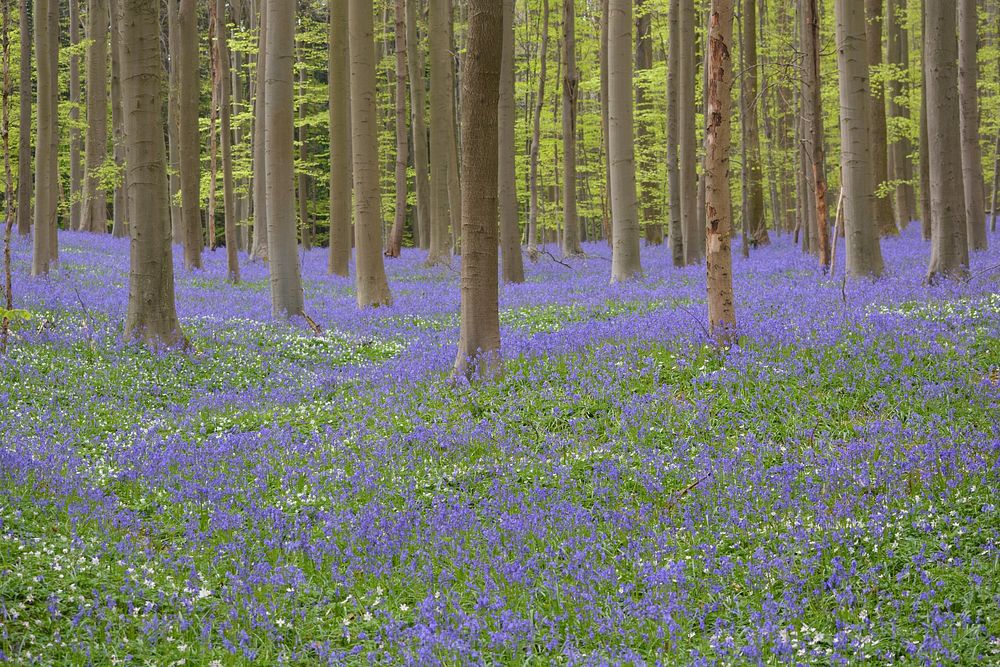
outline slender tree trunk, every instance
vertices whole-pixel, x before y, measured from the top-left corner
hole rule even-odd
[[[168,71],[168,95],[167,108],[169,179],[168,183],[170,202],[170,212],[173,243],[183,243],[184,235],[184,228],[180,196],[179,114],[180,110],[179,48],[178,0],[166,0],[167,9],[169,70]]]
[[[460,336],[454,372],[455,376],[468,378],[489,376],[499,371],[500,339],[498,297],[498,204],[498,125],[497,110],[502,54],[503,16],[502,3],[492,0],[469,0],[467,53],[463,72],[462,143],[463,198]]]
[[[349,276],[349,263],[352,252],[351,210],[352,206],[352,170],[350,112],[350,69],[347,6],[343,0],[330,0],[330,77],[329,92],[331,167],[330,178],[330,193],[331,225],[328,269],[331,274],[345,277]]]
[[[58,31],[58,2],[54,0],[35,0],[34,20],[37,70],[36,139],[35,162],[35,210],[32,267],[32,276],[47,275],[56,243],[56,220],[59,185],[58,160],[58,54],[59,50]]]
[[[415,185],[420,248],[426,251],[430,246],[431,204],[428,148],[427,144],[424,60],[418,37],[417,20],[417,8],[418,0],[406,0],[406,33],[408,56],[408,66],[410,85],[411,117],[413,144],[414,181]]]
[[[366,0],[349,0],[348,5],[350,32],[349,38],[353,166],[355,202],[355,244],[357,248],[356,281],[358,306],[362,308],[391,304],[392,300],[385,274],[381,249],[381,216],[376,95],[373,11],[371,3]]]
[[[32,137],[31,127],[32,99],[32,37],[29,23],[28,0],[20,0],[19,11],[20,64],[19,71],[19,123],[17,227],[19,236],[26,237],[31,231],[32,209],[31,205],[32,195],[31,141]]]
[[[821,269],[825,272],[829,269],[830,257],[826,198],[827,190],[821,100],[819,83],[820,79],[820,19],[817,9],[817,0],[801,0],[801,29],[803,50],[803,110],[802,119],[805,149],[808,154],[808,173],[810,184],[814,192],[815,208],[815,234]]]
[[[183,230],[184,264],[187,270],[202,268],[201,251],[204,244],[200,204],[201,154],[199,124],[200,75],[199,68],[199,37],[197,19],[199,0],[180,0],[178,8],[178,31],[177,54],[179,93],[178,131]]]
[[[448,79],[448,88],[452,91],[450,113],[451,120],[447,128],[449,220],[450,239],[454,254],[460,254],[461,226],[461,190],[459,162],[459,111],[461,107],[461,59],[456,55],[451,58],[446,72]],[[459,50],[455,43],[454,22],[451,18],[455,0],[449,0],[448,22],[450,54],[458,54]],[[464,9],[464,4],[459,4],[460,19]]]
[[[563,0],[563,19],[562,30],[563,34],[562,63],[562,136],[564,157],[563,166],[563,256],[582,255],[582,248],[580,242],[580,225],[577,210],[577,165],[576,146],[579,75],[576,64],[575,25],[575,0]]]
[[[600,39],[599,61],[601,76],[600,84],[601,88],[601,117],[604,178],[604,187],[602,232],[610,247],[613,241],[612,237],[610,205],[611,194],[611,166],[609,148],[609,79],[608,52],[609,0],[601,0]]]
[[[266,4],[266,32],[264,97],[265,101],[265,169],[268,248],[272,310],[275,316],[293,317],[304,313],[303,292],[297,250],[293,145],[294,147],[294,76],[293,72],[296,13],[296,0],[268,0]]]
[[[120,40],[120,0],[109,0],[109,8],[112,22],[110,33],[111,67],[111,100],[115,168],[120,169],[121,177],[115,187],[113,198],[113,211],[112,234],[114,238],[124,238],[129,232],[127,225],[128,208],[127,197],[127,181],[128,175],[125,163],[125,136],[122,82],[121,83]]]
[[[663,241],[663,226],[660,218],[658,190],[659,186],[654,177],[655,169],[649,119],[652,114],[652,101],[648,95],[645,81],[641,81],[636,88],[636,110],[638,115],[636,124],[638,156],[641,210],[646,242],[650,245],[660,245]],[[652,13],[649,8],[649,0],[644,0],[638,3],[638,14],[636,18],[636,71],[646,73],[652,68],[653,60],[652,40],[650,35],[652,22]]]
[[[994,148],[992,191],[990,213],[991,211],[990,222],[990,231],[995,233],[997,224],[998,210],[998,191],[1000,191],[1000,132],[998,130]]]
[[[405,14],[404,0],[395,0],[395,54],[396,58],[395,121],[396,145],[395,180],[395,203],[394,222],[385,253],[387,257],[399,257],[401,249],[407,210],[407,201],[408,131],[406,116],[407,75],[406,52]]]
[[[13,300],[11,270],[11,239],[16,213],[14,202],[14,184],[11,166],[10,131],[10,97],[12,90],[10,75],[10,0],[2,0],[2,39],[2,93],[0,93],[0,118],[0,137],[2,137],[4,186],[3,252],[5,311],[13,311]],[[9,318],[5,314],[0,320],[0,354],[6,354],[9,331]]]
[[[712,0],[709,23],[708,64],[709,78],[707,92],[708,108],[706,138],[705,178],[706,184],[706,254],[708,307],[711,332],[726,343],[732,339],[736,322],[732,278],[732,266],[730,242],[732,206],[729,180],[731,109],[733,70],[731,55],[733,48],[733,9],[731,0]]]
[[[306,166],[309,160],[309,146],[308,129],[306,121],[308,114],[308,106],[306,100],[306,91],[307,75],[306,68],[302,67],[297,70],[298,80],[298,98],[297,102],[298,114],[298,158],[302,168],[297,171],[296,178],[297,183],[298,229],[303,250],[310,250],[312,246],[310,220],[308,204],[309,198],[309,178]],[[300,41],[300,46],[297,50],[297,56],[299,63],[303,61]]]
[[[669,23],[669,45],[667,75],[667,146],[668,184],[670,208],[670,219],[669,238],[673,267],[681,267],[685,265],[681,192],[682,191],[678,151],[679,131],[679,70],[681,59],[680,49],[681,45],[679,12],[681,0],[670,0],[668,19]]]
[[[698,243],[695,237],[703,232],[698,229],[697,195],[698,181],[696,168],[695,91],[695,77],[696,63],[694,43],[695,28],[694,13],[694,0],[679,0],[679,31],[680,35],[678,73],[678,118],[681,222],[684,248],[684,264],[689,265],[699,262]]]
[[[82,104],[82,91],[80,75],[80,59],[77,48],[81,42],[80,30],[81,26],[79,0],[69,0],[69,15],[70,43],[73,48],[69,60],[70,107],[69,111],[70,185],[70,215],[67,227],[72,230],[80,230],[82,203],[83,178],[82,141],[80,127],[80,112]]]
[[[742,80],[744,90],[743,95],[746,105],[741,114],[742,130],[746,137],[747,147],[747,163],[745,167],[749,192],[747,198],[748,208],[744,213],[748,218],[750,230],[755,243],[759,245],[766,245],[770,243],[765,212],[759,136],[760,132],[757,111],[758,85],[758,72],[756,0],[742,0],[742,26],[745,42],[746,58]]]
[[[230,91],[231,82],[230,71],[230,57],[228,45],[228,34],[225,9],[225,0],[215,0],[217,16],[217,57],[219,64],[220,126],[223,178],[224,224],[227,261],[227,277],[233,283],[239,283],[241,278],[238,259],[237,222],[235,192],[233,176],[232,153]]]
[[[892,77],[888,84],[889,112],[891,117],[909,120],[910,114],[908,103],[910,87],[909,82],[909,60],[905,22],[906,0],[888,0],[887,23],[887,33],[888,45],[887,50],[888,62],[898,74]],[[896,136],[894,141],[889,145],[891,161],[893,168],[890,179],[896,182],[895,193],[895,203],[897,226],[901,229],[905,228],[915,216],[915,198],[912,184],[913,172],[910,156],[913,148],[907,136]]]
[[[162,68],[160,43],[159,3],[146,0],[120,0],[118,24],[121,30],[121,69],[125,119],[126,155],[130,229],[131,233],[128,311],[125,326],[125,337],[137,338],[154,345],[173,345],[184,340],[174,303],[174,283],[167,186],[167,172],[163,133],[161,90]]]
[[[846,223],[847,271],[851,276],[880,276],[884,268],[879,242],[878,227],[873,215],[874,199],[871,151],[869,70],[864,7],[854,0],[836,0],[835,6],[841,117],[840,121],[842,142],[841,157],[842,181],[845,192],[844,206]]]
[[[958,78],[960,109],[961,151],[968,242],[970,250],[985,250],[988,245],[985,220],[985,186],[983,174],[981,149],[979,144],[980,132],[978,93],[978,68],[977,55],[979,47],[977,11],[977,0],[958,0],[959,44],[958,61],[959,65]]]
[[[217,60],[217,53],[214,47],[214,37],[216,33],[217,15],[216,3],[212,0],[209,3],[209,25],[208,29],[209,55],[209,83],[211,94],[209,113],[208,147],[209,163],[208,193],[205,232],[206,237],[205,244],[211,251],[215,251],[217,238],[216,219],[217,204],[218,144],[217,136],[219,93],[219,66]]]
[[[932,249],[926,282],[932,283],[941,278],[963,278],[968,275],[969,263],[968,227],[964,199],[962,155],[954,149],[961,143],[961,127],[955,121],[961,114],[959,94],[959,54],[955,6],[951,0],[925,0],[926,28],[924,32],[924,67],[926,72],[927,120],[929,143],[929,171],[932,217]]]
[[[884,88],[880,76],[873,82],[869,76],[869,83],[872,98],[868,101],[870,149],[874,193],[873,210],[879,232],[882,236],[894,236],[898,233],[889,195],[880,193],[888,179],[887,133]],[[865,0],[866,28],[866,46],[869,69],[881,67],[883,61],[882,54],[882,33],[884,0]]]
[[[266,154],[267,62],[266,51],[268,43],[268,3],[272,0],[259,0],[259,19],[258,23],[259,43],[257,58],[256,93],[254,104],[253,171],[253,238],[251,248],[251,257],[269,262],[269,246]],[[331,77],[336,74],[331,70]]]
[[[632,0],[609,0],[609,42],[608,46],[609,78],[609,158],[611,165],[612,230],[613,236],[611,282],[626,281],[641,275],[640,254],[640,238],[636,186],[633,119]]]
[[[515,147],[515,79],[514,4],[514,0],[503,0],[503,57],[501,67],[498,106],[498,160],[500,231],[500,238],[502,257],[502,275],[505,283],[524,283],[524,271],[521,251],[516,180]]]
[[[83,188],[83,202],[80,227],[83,231],[107,233],[107,198],[99,180],[100,172],[107,154],[107,86],[108,82],[107,61],[107,43],[109,21],[108,6],[106,0],[90,0],[87,15],[87,36],[89,41],[86,60],[87,107],[86,176]]]
[[[932,238],[932,224],[933,216],[931,204],[931,194],[929,165],[930,161],[929,146],[927,92],[927,70],[926,66],[921,66],[921,101],[919,139],[919,163],[921,229],[922,239],[929,242]],[[921,14],[921,35],[926,36],[926,13],[924,10]]]
[[[529,166],[529,193],[530,199],[528,229],[528,255],[533,259],[537,258],[539,209],[538,202],[538,167],[540,144],[540,130],[541,116],[545,100],[545,85],[547,73],[548,40],[549,24],[549,0],[542,0],[542,25],[540,55],[540,70],[538,82],[537,96],[533,112],[532,131],[532,141],[530,149]],[[602,106],[606,96],[602,92]],[[602,76],[602,88],[605,85]]]
[[[430,245],[427,261],[429,265],[450,263],[449,203],[448,183],[449,177],[449,133],[453,134],[453,117],[451,79],[449,75],[452,64],[449,48],[449,26],[451,22],[450,0],[429,0],[429,32],[431,79],[430,101],[431,163],[431,212]]]

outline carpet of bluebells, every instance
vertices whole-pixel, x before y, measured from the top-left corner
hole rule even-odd
[[[879,665],[1000,664],[1000,239],[974,258],[970,282],[922,286],[929,248],[912,229],[883,245],[889,275],[877,282],[824,277],[786,236],[734,264],[741,341],[725,351],[707,344],[703,268],[672,269],[666,247],[643,249],[644,280],[609,286],[609,250],[595,243],[567,268],[546,256],[528,267],[528,283],[501,288],[504,376],[471,386],[448,380],[458,335],[458,277],[454,267],[424,268],[419,250],[386,263],[396,305],[358,312],[349,280],[326,276],[324,250],[303,253],[307,312],[324,331],[271,318],[265,265],[244,262],[244,284],[227,285],[223,253],[207,253],[205,270],[178,274],[178,310],[191,347],[185,351],[155,352],[123,340],[128,242],[62,233],[61,262],[48,279],[27,278],[30,247],[14,243],[15,303],[33,316],[16,322],[8,353],[0,362],[0,663],[125,665],[506,664]]]

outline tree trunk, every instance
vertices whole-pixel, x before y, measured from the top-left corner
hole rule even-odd
[[[291,317],[303,314],[303,293],[297,249],[293,145],[294,147],[294,77],[293,73],[296,12],[296,0],[266,0],[266,31],[264,99],[265,115],[265,169],[268,252],[273,316]]]
[[[537,96],[533,112],[532,131],[532,141],[530,149],[529,166],[529,193],[530,199],[528,229],[528,248],[529,256],[533,259],[537,256],[538,234],[538,217],[539,213],[538,198],[538,165],[540,145],[540,130],[541,116],[545,100],[545,85],[547,73],[548,37],[549,27],[549,0],[542,0],[542,27],[540,53],[540,72],[538,82]]]
[[[710,331],[726,343],[732,339],[736,322],[732,279],[731,240],[731,210],[732,206],[729,180],[731,109],[731,92],[733,73],[731,55],[733,48],[733,9],[731,0],[712,0],[709,24],[708,63],[709,78],[707,91],[708,111],[707,119],[705,172],[706,190],[706,256],[708,304]]]
[[[180,107],[179,52],[178,0],[166,0],[167,10],[169,68],[168,73],[168,97],[167,106],[169,179],[168,185],[172,238],[173,243],[183,243],[184,235],[184,228],[180,196],[179,113]]]
[[[864,7],[854,0],[836,0],[835,7],[841,117],[840,121],[842,142],[841,156],[842,182],[845,189],[844,207],[846,226],[847,271],[852,277],[881,276],[884,267],[879,243],[878,226],[873,216],[874,200],[871,152],[869,70]]]
[[[209,4],[209,24],[208,28],[209,56],[209,85],[211,93],[209,111],[208,151],[209,161],[208,192],[205,231],[206,238],[205,243],[211,251],[215,251],[217,238],[216,221],[218,145],[217,136],[219,93],[219,75],[216,49],[213,45],[217,19],[215,1],[211,0]]]
[[[896,236],[898,232],[888,193],[880,194],[888,180],[887,134],[884,89],[880,76],[873,82],[869,76],[869,84],[871,91],[871,98],[868,102],[869,116],[869,136],[873,183],[872,190],[875,195],[873,203],[873,212],[879,233],[883,236]],[[869,70],[882,67],[882,32],[884,0],[865,0],[866,28],[866,47]]]
[[[929,164],[930,162],[929,145],[927,93],[927,70],[926,66],[921,66],[921,101],[919,139],[919,163],[921,231],[922,239],[929,242],[932,238],[932,219],[931,194]],[[926,12],[921,11],[921,36],[926,35]]]
[[[742,25],[745,42],[746,58],[742,80],[745,108],[741,111],[742,131],[746,137],[747,153],[747,162],[745,168],[749,190],[747,200],[748,208],[744,213],[748,220],[751,235],[756,245],[766,245],[770,243],[764,205],[763,182],[760,151],[759,128],[757,109],[758,87],[758,70],[756,0],[742,0]]]
[[[498,297],[498,221],[498,125],[497,110],[502,54],[503,16],[502,3],[491,0],[469,0],[467,53],[463,72],[462,143],[463,197],[460,336],[454,372],[456,377],[488,377],[499,370],[500,339]]]
[[[201,251],[204,244],[200,204],[201,152],[199,125],[200,76],[199,65],[198,0],[179,0],[177,56],[179,89],[178,132],[183,229],[184,265],[187,270],[202,268]]]
[[[959,66],[958,75],[960,110],[961,153],[968,242],[970,250],[985,250],[988,245],[985,220],[985,186],[983,174],[981,149],[979,142],[980,137],[978,91],[978,68],[977,55],[979,47],[978,41],[977,0],[958,0],[959,44],[958,62]]]
[[[69,122],[70,190],[70,215],[67,228],[75,231],[81,229],[82,194],[83,180],[82,142],[80,128],[80,112],[82,104],[82,91],[80,77],[80,58],[78,54],[78,47],[81,42],[79,0],[69,0],[69,21],[71,53],[69,59],[69,91],[70,99]]]
[[[407,210],[408,185],[407,181],[408,149],[408,129],[406,121],[406,97],[407,93],[406,78],[406,45],[404,0],[395,0],[395,55],[396,59],[395,118],[396,149],[395,172],[395,203],[394,222],[387,244],[385,255],[389,257],[400,257]]]
[[[381,227],[380,176],[378,154],[378,115],[376,106],[377,94],[375,75],[374,25],[372,4],[366,0],[348,0],[349,30],[352,144],[355,203],[355,243],[357,250],[356,273],[357,303],[362,308],[391,304],[392,299],[387,282],[382,258]]]
[[[633,119],[632,0],[609,0],[609,41],[608,48],[609,70],[609,158],[611,166],[612,232],[613,236],[612,257],[612,282],[626,281],[641,276],[640,253],[640,235],[637,205]]]
[[[343,0],[330,0],[329,98],[330,120],[330,216],[331,222],[328,269],[331,274],[344,277],[349,277],[349,264],[352,252],[351,210],[352,206],[352,165],[350,129],[350,69],[347,6]]]
[[[660,245],[663,241],[663,230],[658,203],[660,199],[658,191],[659,186],[654,177],[656,169],[652,149],[653,138],[649,127],[652,114],[652,102],[647,93],[645,81],[641,81],[636,87],[637,132],[639,153],[637,157],[639,168],[640,196],[643,224],[647,245]],[[653,52],[651,35],[652,13],[649,7],[649,0],[644,0],[638,4],[638,15],[636,19],[636,60],[635,67],[637,72],[648,72],[653,66]]]
[[[83,231],[107,233],[107,197],[101,185],[99,178],[107,153],[107,86],[108,82],[107,61],[107,43],[109,19],[108,6],[105,0],[91,0],[87,14],[87,37],[89,41],[86,60],[87,107],[86,166],[86,178],[84,184],[80,227]]]
[[[503,0],[503,52],[497,113],[498,117],[498,160],[500,231],[503,281],[507,283],[524,283],[524,271],[521,251],[516,180],[515,147],[515,59],[514,46],[514,0]]]
[[[256,93],[254,104],[253,167],[253,237],[250,256],[268,262],[269,256],[268,209],[266,155],[266,125],[267,63],[266,50],[268,42],[268,3],[272,0],[260,0],[258,28],[259,43],[257,56]]]
[[[54,0],[36,0],[34,13],[37,79],[35,173],[35,209],[32,266],[32,276],[47,275],[56,243],[56,221],[59,186],[58,159],[59,132],[58,127],[58,54],[59,50],[58,29],[58,2]]]
[[[892,77],[888,84],[889,113],[892,118],[899,118],[908,121],[910,117],[908,102],[910,90],[909,79],[909,60],[905,20],[906,0],[888,0],[887,23],[887,60],[898,74]],[[910,154],[913,150],[909,140],[905,135],[896,137],[889,147],[893,168],[889,178],[896,182],[895,193],[895,203],[897,226],[902,229],[908,226],[911,220],[915,218],[915,198],[912,184],[913,172]]]
[[[450,263],[450,242],[449,195],[448,191],[450,138],[453,133],[453,109],[450,70],[452,65],[449,40],[449,26],[451,22],[450,0],[429,0],[429,30],[431,81],[430,99],[431,163],[431,212],[430,245],[427,261],[428,265]]]
[[[681,0],[670,0],[669,13],[669,45],[667,75],[667,152],[670,219],[669,238],[673,267],[684,267],[684,246],[680,172],[678,151],[679,129],[679,100],[680,28],[679,12]]]
[[[128,225],[127,180],[128,176],[125,163],[125,135],[120,56],[121,55],[119,22],[120,16],[120,0],[109,0],[109,8],[112,22],[110,32],[111,68],[111,93],[112,123],[115,165],[120,170],[121,176],[115,187],[113,199],[112,237],[123,238],[129,233]]]
[[[929,174],[932,216],[932,249],[926,282],[932,283],[941,278],[966,278],[969,269],[968,227],[964,199],[962,155],[954,149],[961,143],[961,127],[955,121],[960,115],[958,62],[959,58],[955,7],[952,0],[925,0],[926,28],[924,32],[924,63],[926,79]]]
[[[296,175],[298,215],[298,230],[303,250],[310,250],[312,246],[309,210],[308,206],[309,196],[309,178],[306,165],[309,159],[308,127],[306,122],[308,107],[306,93],[307,72],[305,67],[297,68],[298,86],[298,97],[297,101],[298,117],[297,135],[298,145],[298,159],[301,166]],[[301,43],[297,51],[297,60],[303,63]]]
[[[563,11],[562,32],[563,42],[561,67],[562,73],[562,138],[564,158],[563,163],[563,222],[562,251],[564,256],[582,255],[582,248],[580,244],[580,227],[577,209],[577,172],[576,145],[579,75],[576,64],[575,25],[575,0],[563,0]]]
[[[231,127],[230,88],[231,84],[230,71],[230,57],[228,45],[228,31],[226,25],[225,0],[215,0],[217,15],[217,56],[219,64],[220,126],[223,178],[224,228],[227,259],[227,277],[233,283],[240,283],[240,270],[237,252],[238,248],[236,222],[236,204],[233,177]]]
[[[161,90],[162,66],[160,47],[159,3],[146,0],[120,0],[118,24],[121,30],[121,65],[126,151],[129,215],[131,235],[128,309],[125,327],[125,337],[140,339],[155,346],[175,344],[184,340],[174,303],[174,282],[167,187],[167,172],[163,133]]]
[[[694,15],[694,0],[679,0],[679,24],[678,101],[678,130],[681,221],[684,250],[684,264],[689,265],[697,263],[699,258],[696,236],[705,232],[698,228],[697,196],[698,182],[696,167],[695,92],[695,77],[696,63],[694,43],[695,28]]]
[[[461,58],[455,55],[451,59],[446,73],[448,78],[448,88],[452,91],[450,113],[451,121],[448,126],[447,137],[448,167],[449,229],[453,252],[460,255],[461,213],[461,191],[458,147],[459,131],[459,111],[461,107],[460,88]],[[454,23],[451,19],[454,0],[449,0],[449,19],[448,23],[450,54],[458,54],[459,50],[455,42]],[[460,19],[465,5],[459,3]]]
[[[817,0],[801,0],[801,29],[803,58],[803,80],[802,93],[803,108],[802,119],[805,150],[808,156],[807,178],[814,192],[815,210],[815,234],[820,265],[824,273],[829,269],[830,257],[826,199],[827,187],[825,172],[825,161],[823,123],[820,89],[820,19],[817,9]]]
[[[426,250],[430,248],[431,203],[428,149],[427,144],[424,60],[418,37],[417,22],[417,0],[406,0],[406,35],[408,55],[408,67],[410,83],[411,121],[413,141],[413,157],[417,210],[416,208],[420,248]]]
[[[19,123],[17,228],[19,236],[26,237],[31,231],[32,209],[31,205],[32,197],[31,141],[32,85],[32,59],[31,55],[32,37],[28,18],[28,0],[20,0],[19,13],[20,62],[19,73]]]

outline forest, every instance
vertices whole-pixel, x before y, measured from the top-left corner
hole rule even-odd
[[[0,0],[0,234],[0,665],[1000,665],[1000,10],[1000,0]]]

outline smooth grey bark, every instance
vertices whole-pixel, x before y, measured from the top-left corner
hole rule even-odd
[[[540,144],[540,130],[541,116],[545,100],[545,83],[547,74],[549,17],[549,0],[542,0],[542,25],[540,53],[540,69],[536,99],[533,111],[532,126],[532,141],[529,153],[529,195],[528,250],[529,255],[533,260],[537,256],[538,234],[539,196],[538,189],[538,167]]]
[[[130,233],[127,224],[127,179],[128,175],[125,166],[125,140],[124,115],[121,78],[120,45],[120,32],[119,25],[121,0],[109,0],[109,11],[112,22],[110,32],[111,70],[111,99],[114,160],[116,168],[120,170],[121,176],[114,190],[113,201],[112,237],[123,238]]]
[[[652,101],[644,83],[639,83],[636,87],[635,96],[638,170],[640,175],[638,179],[640,196],[642,225],[644,229],[646,244],[659,245],[663,243],[663,226],[660,216],[658,185],[653,177],[655,166],[653,162],[652,145],[653,141],[649,119],[651,113]],[[652,13],[649,7],[649,0],[638,2],[638,9],[636,19],[636,49],[635,64],[636,72],[648,72],[653,66],[653,52],[651,35]]]
[[[982,164],[982,153],[980,145],[980,126],[978,92],[978,80],[979,74],[977,56],[979,45],[978,33],[977,0],[957,0],[959,29],[958,78],[960,113],[961,153],[968,242],[970,250],[985,250],[988,246],[985,216],[985,185]]]
[[[961,143],[961,128],[956,119],[961,115],[959,95],[959,54],[955,8],[952,0],[926,0],[925,9],[926,28],[924,32],[924,65],[926,76],[928,146],[932,223],[932,247],[926,282],[933,283],[942,278],[966,278],[969,271],[969,257],[968,230],[964,197],[962,155],[956,148]]]
[[[562,250],[563,256],[574,256],[583,254],[580,242],[580,226],[577,208],[577,154],[576,147],[579,77],[576,62],[575,25],[575,0],[563,0],[562,36],[563,40],[561,72],[562,70],[562,138],[564,158],[563,163],[563,219]]]
[[[492,0],[469,0],[467,49],[463,71],[462,140],[462,247],[460,333],[454,376],[464,378],[489,376],[499,371],[500,353],[498,290],[498,118],[497,114],[502,53],[503,16],[502,3]]]
[[[356,269],[357,304],[362,308],[391,304],[392,300],[384,269],[381,238],[381,213],[378,148],[378,132],[377,93],[375,75],[374,21],[371,3],[367,0],[348,0],[350,67],[352,148],[354,183],[355,242],[357,250]]]
[[[698,180],[696,168],[695,91],[695,77],[696,63],[694,43],[695,28],[694,15],[694,0],[679,0],[679,37],[678,88],[678,128],[681,222],[684,250],[684,265],[696,264],[699,260],[697,236],[702,233],[698,226],[697,200]]]
[[[184,233],[180,189],[179,125],[180,92],[178,58],[179,45],[178,4],[179,0],[166,0],[167,9],[168,45],[168,76],[167,125],[169,177],[168,186],[172,235],[173,243],[183,243]]]
[[[28,0],[20,0],[19,11],[20,64],[19,72],[19,139],[17,199],[17,228],[19,236],[24,237],[31,233],[32,211],[31,201],[33,180],[32,167],[32,125],[31,121],[32,107],[32,36],[29,23]]]
[[[679,129],[679,98],[680,22],[679,18],[680,0],[670,0],[668,19],[669,23],[669,44],[667,72],[667,127],[666,131],[669,202],[669,239],[673,267],[684,267],[684,241],[683,234],[680,172],[678,151]]]
[[[37,83],[35,167],[35,195],[32,267],[32,276],[47,275],[57,244],[56,236],[57,232],[56,218],[59,187],[58,158],[59,131],[58,124],[58,55],[59,51],[58,28],[58,2],[54,0],[35,0],[34,24],[35,32]]]
[[[451,17],[449,0],[429,0],[430,90],[430,145],[431,211],[430,244],[427,260],[428,265],[450,263],[450,204],[448,188],[451,144],[449,138],[453,133],[453,96],[450,72],[452,65],[449,40]]]
[[[349,277],[349,264],[352,252],[352,239],[351,218],[353,184],[350,127],[350,71],[347,5],[343,0],[330,0],[329,93],[331,169],[330,176],[330,213],[331,223],[328,268],[329,274]]]
[[[172,345],[184,341],[174,304],[174,283],[167,186],[167,172],[163,131],[161,90],[162,66],[160,47],[159,3],[154,0],[120,0],[119,26],[121,30],[121,66],[126,152],[129,215],[131,235],[128,308],[125,327],[125,337],[137,338],[155,346]]]
[[[84,231],[107,233],[107,197],[100,183],[99,176],[107,155],[107,86],[108,82],[107,57],[109,14],[106,0],[90,0],[87,15],[87,37],[89,41],[86,59],[87,112],[86,159],[86,173],[84,182],[80,229]]]
[[[82,102],[82,90],[80,74],[80,59],[77,48],[81,41],[79,0],[69,0],[69,22],[71,50],[69,60],[69,99],[70,103],[69,118],[70,197],[70,214],[67,227],[72,230],[80,230],[82,203],[83,178],[84,172],[82,153],[83,144],[79,125]]]
[[[177,20],[178,29],[177,54],[179,97],[178,116],[178,133],[184,265],[187,270],[202,268],[201,252],[204,242],[200,203],[201,153],[199,122],[200,75],[199,68],[199,37],[197,21],[199,2],[195,0],[179,0]]]
[[[611,164],[612,242],[612,282],[626,281],[641,276],[640,253],[640,236],[636,187],[635,156],[634,150],[632,29],[633,25],[632,0],[609,0],[608,32],[609,110],[609,160]]]
[[[294,120],[293,116],[294,84],[294,42],[297,0],[266,0],[266,32],[264,97],[265,101],[265,168],[268,253],[272,314],[277,317],[291,317],[304,314],[304,300],[297,249],[294,170]]]
[[[408,129],[406,120],[407,74],[405,16],[404,0],[395,0],[395,56],[396,60],[395,81],[395,125],[396,145],[395,168],[395,206],[393,226],[387,242],[385,255],[389,257],[399,257],[401,249],[406,218],[408,186],[407,180],[408,152]]]
[[[524,272],[520,241],[516,179],[515,148],[515,83],[514,0],[503,0],[503,47],[497,115],[498,119],[498,185],[500,242],[502,258],[502,276],[505,283],[524,283]]]
[[[920,193],[919,197],[921,221],[921,234],[923,240],[928,241],[932,239],[932,214],[929,164],[930,160],[929,147],[927,93],[927,68],[922,65],[920,69],[921,75],[921,99],[919,141],[919,177]],[[926,26],[926,12],[921,12],[921,34],[925,36]]]
[[[888,180],[888,159],[887,130],[884,87],[880,77],[873,81],[869,75],[871,94],[869,102],[869,130],[874,199],[873,204],[873,212],[879,232],[883,236],[896,236],[898,231],[890,197],[877,194]],[[882,51],[882,36],[884,0],[865,0],[866,28],[866,46],[868,63],[870,71],[881,66],[883,62]]]
[[[887,61],[897,71],[902,73],[902,79],[894,75],[888,83],[888,109],[890,117],[909,120],[910,112],[908,101],[910,92],[909,77],[909,55],[907,31],[905,24],[906,0],[888,0],[887,17]],[[911,182],[913,178],[913,166],[910,157],[912,146],[907,136],[898,136],[889,146],[891,167],[890,179],[896,182],[894,197],[897,225],[902,230],[916,217],[916,205],[914,189]]]
[[[745,43],[746,60],[743,66],[742,80],[744,107],[741,112],[742,132],[746,138],[747,160],[744,170],[748,192],[747,202],[748,207],[744,214],[748,219],[750,233],[756,245],[766,245],[770,243],[764,204],[763,175],[761,166],[760,133],[757,110],[758,98],[758,77],[757,18],[756,8],[757,0],[742,0],[742,32]]]
[[[220,140],[222,158],[224,218],[224,227],[227,261],[227,275],[229,280],[234,283],[240,282],[240,270],[237,251],[236,206],[232,159],[231,116],[231,94],[230,57],[228,45],[228,33],[225,8],[225,0],[216,0],[216,47],[219,72]]]
[[[879,241],[878,229],[874,216],[874,199],[869,120],[870,91],[864,6],[855,0],[835,0],[840,108],[842,184],[845,190],[844,205],[846,228],[846,252],[847,272],[853,277],[880,276],[884,268]]]
[[[821,268],[825,273],[829,268],[830,259],[828,218],[826,201],[827,187],[825,171],[825,156],[820,87],[820,19],[816,0],[802,0],[800,14],[802,18],[800,27],[803,57],[802,90],[802,118],[803,150],[807,157],[806,162],[805,177],[813,193],[811,199],[814,203],[814,228],[807,228],[815,239]]]
[[[408,55],[407,59],[410,88],[412,138],[413,144],[414,181],[416,194],[416,209],[420,249],[429,250],[431,220],[430,183],[426,120],[424,57],[418,38],[417,17],[417,8],[418,0],[406,0],[406,35]]]
[[[256,82],[256,93],[254,102],[253,157],[253,236],[250,257],[268,262],[269,257],[266,158],[266,92],[267,60],[266,55],[268,23],[267,3],[271,0],[260,0],[258,27],[258,44]]]

